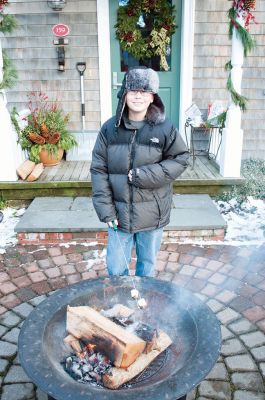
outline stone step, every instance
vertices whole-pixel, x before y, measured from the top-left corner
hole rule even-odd
[[[37,197],[32,202],[18,223],[15,228],[20,243],[25,244],[29,243],[32,244],[62,242],[74,240],[75,241],[87,242],[96,241],[99,243],[106,243],[107,237],[107,225],[99,221],[93,207],[91,197]],[[173,198],[170,223],[164,229],[164,240],[170,241],[183,240],[190,238],[213,240],[223,240],[226,227],[226,223],[211,199],[208,195],[202,194],[196,195],[174,195]]]

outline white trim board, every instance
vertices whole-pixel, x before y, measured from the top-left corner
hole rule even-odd
[[[182,11],[181,34],[181,54],[180,77],[180,85],[179,128],[181,134],[184,139],[185,136],[184,130],[185,120],[185,111],[192,103],[192,90],[193,68],[194,39],[194,32],[195,10],[195,0],[182,0]]]
[[[193,66],[194,31],[195,0],[182,0],[181,44],[181,54],[180,77],[180,98],[179,119],[180,133],[184,138],[184,129],[185,119],[184,112],[192,104],[192,88]],[[110,35],[109,12],[109,0],[97,0],[98,41],[99,53],[99,68],[100,90],[100,99],[101,125],[109,118],[112,116],[111,80]]]
[[[111,68],[110,45],[110,35],[109,12],[109,0],[97,0],[97,12],[98,34],[98,43],[99,65],[99,73],[100,95],[100,99],[101,125],[108,119],[112,116],[112,109],[111,86]]]

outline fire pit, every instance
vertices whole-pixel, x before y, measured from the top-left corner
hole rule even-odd
[[[172,283],[149,278],[135,278],[136,285],[142,295],[146,300],[149,306],[144,310],[137,309],[135,301],[129,296],[132,285],[130,277],[111,277],[86,281],[67,287],[56,292],[34,309],[22,326],[18,343],[19,358],[22,366],[31,380],[53,399],[60,400],[85,400],[97,398],[99,400],[117,400],[121,399],[132,400],[139,398],[149,400],[164,398],[170,400],[185,399],[186,394],[199,384],[212,368],[218,358],[221,340],[219,323],[212,311],[191,292]],[[154,361],[145,371],[132,381],[116,390],[111,390],[100,386],[78,383],[66,373],[61,362],[70,353],[63,340],[66,335],[66,313],[67,305],[76,306],[88,305],[99,310],[110,308],[118,302],[135,309],[138,320],[149,324],[153,327],[162,329],[171,337],[173,344]]]

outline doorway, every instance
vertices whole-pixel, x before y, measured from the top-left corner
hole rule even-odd
[[[178,128],[179,124],[179,107],[180,91],[181,37],[181,17],[182,13],[181,6],[181,0],[171,0],[176,9],[176,23],[177,27],[175,32],[171,39],[170,50],[167,59],[169,67],[169,71],[164,71],[160,69],[159,64],[155,59],[149,60],[149,66],[158,72],[160,80],[160,87],[159,94],[162,99],[166,109],[166,114]],[[109,0],[109,7],[110,35],[111,76],[112,113],[114,116],[117,105],[117,96],[125,71],[130,67],[140,65],[139,61],[135,59],[126,52],[121,50],[119,43],[115,36],[115,26],[117,18],[117,8],[124,3],[124,1],[118,0]]]

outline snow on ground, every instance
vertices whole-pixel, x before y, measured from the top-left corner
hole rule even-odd
[[[18,223],[20,216],[24,215],[25,209],[25,208],[18,209],[12,208],[7,208],[3,210],[2,211],[3,215],[3,219],[1,223],[0,224],[0,254],[6,253],[5,252],[5,247],[9,246],[10,245],[14,245],[17,243],[16,234],[14,231],[14,226]]]
[[[101,264],[102,262],[104,263],[106,259],[106,249],[101,250],[103,251],[95,250],[90,251],[90,257],[87,261],[87,268],[90,269],[96,264]]]
[[[234,198],[228,202],[219,201],[215,203],[227,223],[227,230],[225,238],[225,243],[236,245],[248,245],[252,244],[257,245],[261,244],[265,242],[265,201],[255,199],[249,196],[248,200],[240,205]]]
[[[250,196],[247,202],[240,204],[234,199],[233,199],[228,202],[220,201],[216,201],[215,204],[228,224],[224,243],[219,241],[220,244],[239,245],[262,245],[265,241],[265,201],[254,199]],[[2,210],[4,217],[0,225],[0,254],[5,253],[5,247],[17,244],[16,234],[13,229],[25,211],[25,208],[18,209],[12,208],[7,208]],[[192,241],[188,242],[201,245],[216,244],[219,242]],[[100,263],[106,254],[104,253],[98,255],[91,261],[94,265],[96,259]],[[76,244],[76,242],[70,242],[60,244],[67,247],[71,244]],[[87,247],[96,245],[97,242],[83,244],[88,246]]]

